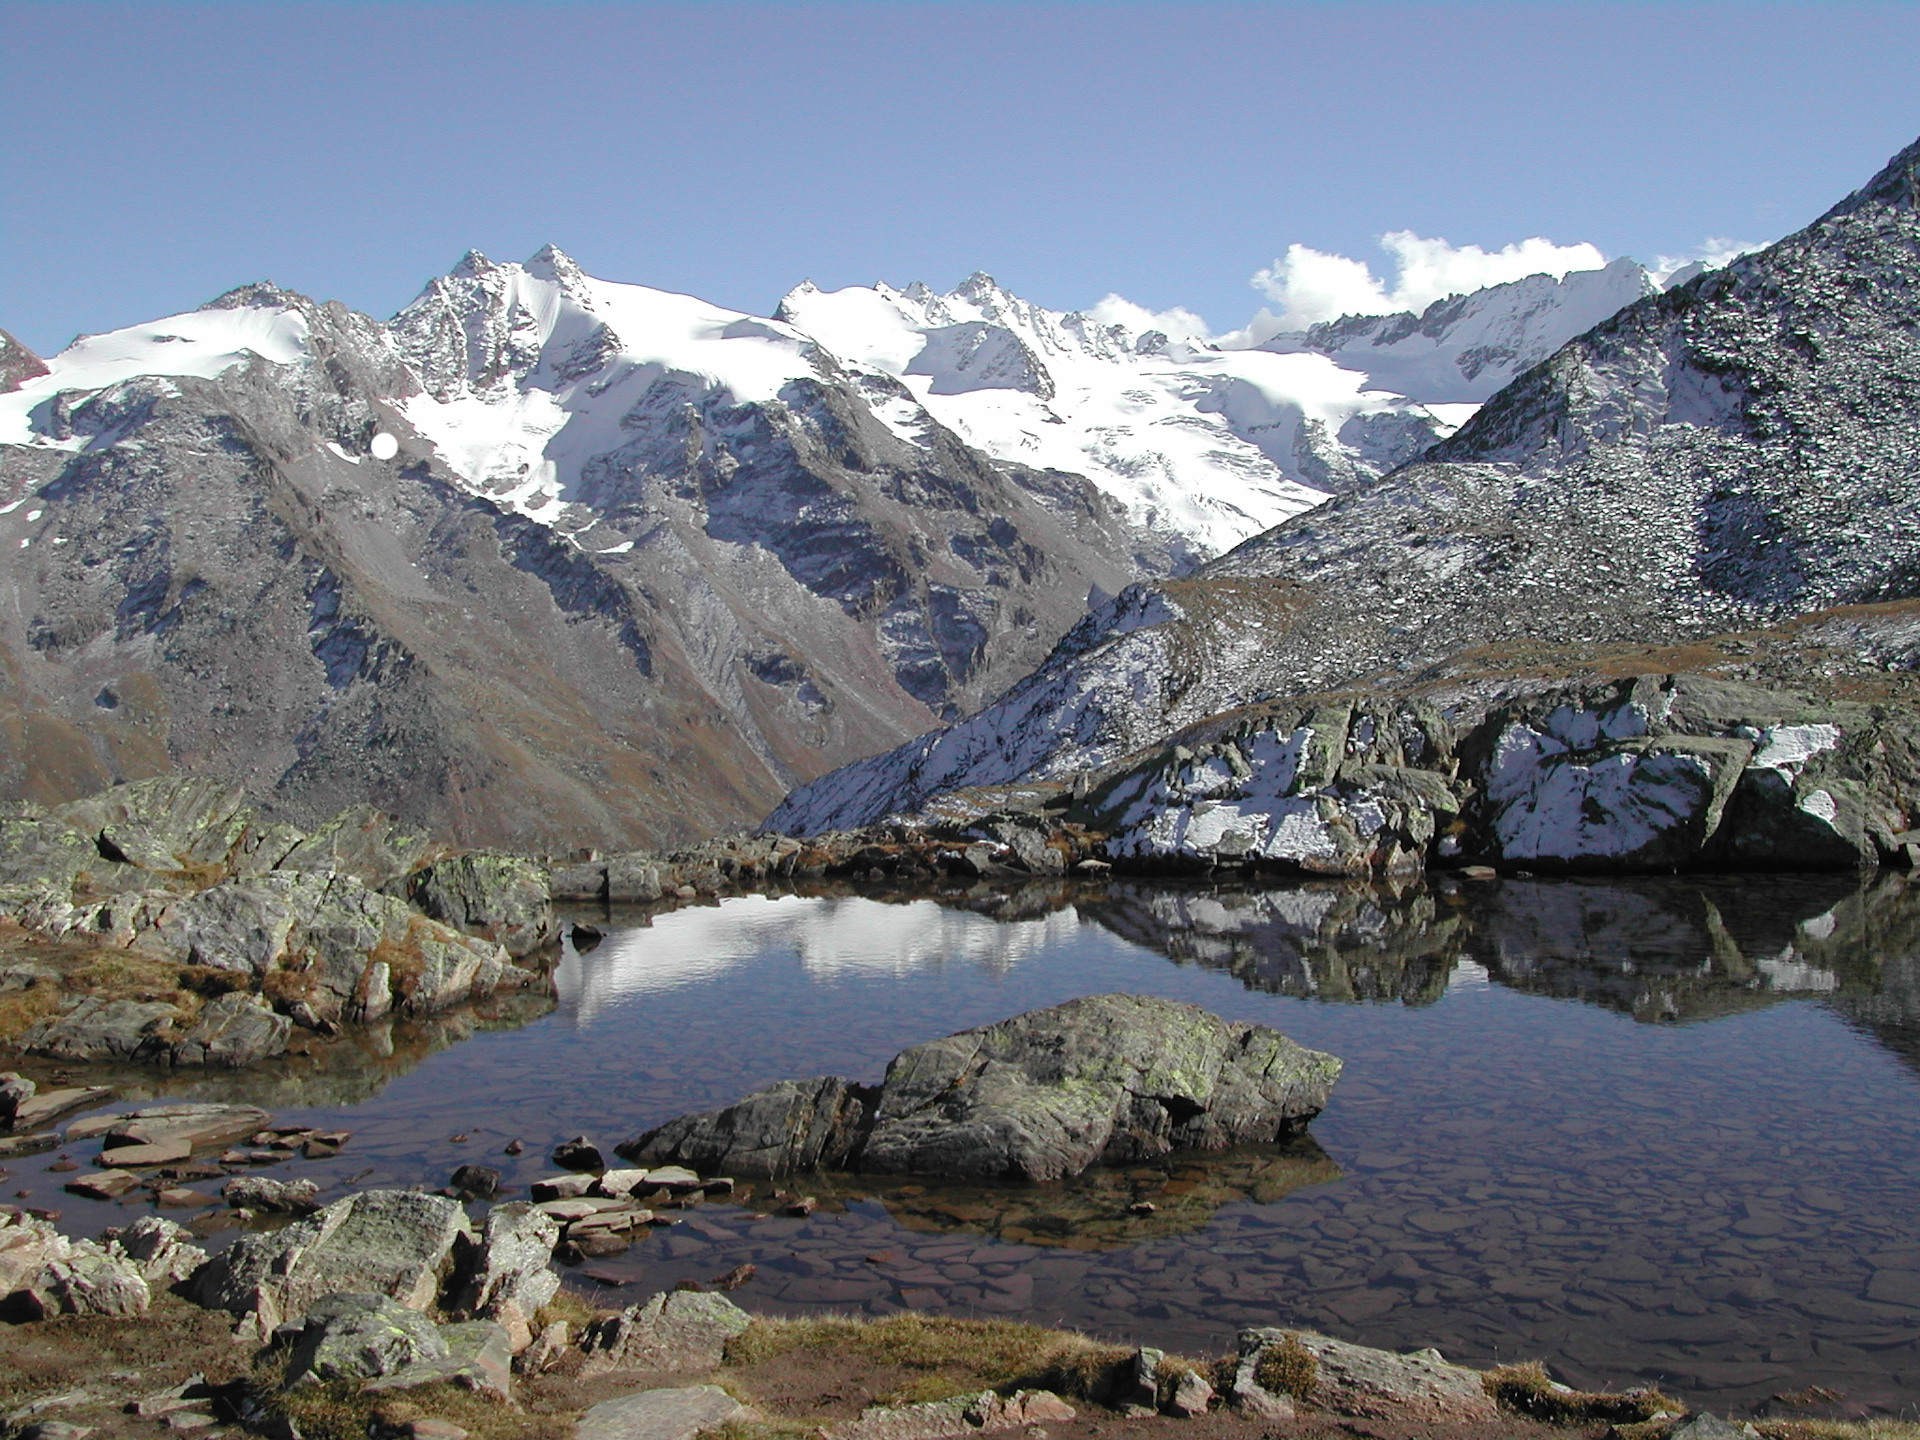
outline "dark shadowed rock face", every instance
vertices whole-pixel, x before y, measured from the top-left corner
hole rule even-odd
[[[1248,1141],[1270,1141],[1299,1130],[1324,1106],[1341,1062],[1299,1046],[1274,1029],[1221,1019],[1191,1004],[1125,994],[1087,997],[911,1048],[894,1058],[879,1088],[858,1087],[836,1077],[775,1085],[723,1110],[681,1118],[621,1146],[621,1154],[645,1162],[680,1161],[702,1171],[778,1174],[817,1168],[1046,1181],[1079,1173],[1095,1163],[1126,1163],[1183,1148],[1217,1149]]]

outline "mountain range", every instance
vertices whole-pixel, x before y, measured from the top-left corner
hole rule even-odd
[[[1183,577],[1143,580],[1092,611],[1033,673],[976,715],[797,790],[768,822],[794,834],[863,824],[956,789],[1095,771],[1194,723],[1252,703],[1342,688],[1386,690],[1457,674],[1542,676],[1607,646],[1666,646],[1778,624],[1809,613],[1920,595],[1920,223],[1914,204],[1920,142],[1813,223],[1771,246],[1637,299],[1515,375],[1458,430],[1407,462],[1257,536]],[[1857,639],[1858,659],[1871,669],[1907,670],[1920,661],[1910,623]],[[1418,328],[1359,319],[1322,330],[1321,344],[1334,354]]]
[[[1299,537],[1347,532],[1433,457],[1460,453],[1550,355],[1621,307],[1666,303],[1715,277],[1666,293],[1634,262],[1512,282],[1397,316],[1353,317],[1262,339],[1181,335],[1035,307],[977,273],[947,295],[922,287],[795,288],[768,318],[594,277],[551,247],[518,265],[470,254],[388,322],[263,284],[246,285],[195,311],[93,337],[43,360],[0,331],[0,795],[53,804],[119,780],[182,769],[230,778],[298,822],[368,800],[469,843],[539,849],[676,843],[755,823],[798,786],[779,823],[841,823],[912,805],[944,785],[1056,770],[1151,739],[1192,712],[1312,677],[1361,643],[1347,636],[1291,680],[1259,630],[1227,617],[1233,637],[1135,661],[1114,648],[1132,633],[1151,648],[1236,585],[1307,582],[1369,539],[1306,544]],[[1046,697],[1098,670],[1102,684],[1182,692],[1174,705],[1099,698],[1077,710]],[[1013,711],[1033,715],[1033,740],[1001,740]],[[1471,564],[1443,545],[1419,564]],[[1000,756],[982,770],[974,737]]]

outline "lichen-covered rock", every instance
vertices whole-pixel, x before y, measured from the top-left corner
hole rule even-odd
[[[183,1227],[161,1216],[147,1214],[123,1229],[108,1235],[108,1248],[132,1262],[151,1288],[164,1289],[186,1282],[208,1258],[207,1251],[191,1243],[193,1235]]]
[[[119,786],[54,809],[49,817],[97,840],[99,852],[110,859],[158,874],[224,874],[254,819],[239,787],[209,777],[163,776]]]
[[[362,1386],[363,1393],[380,1394],[438,1384],[450,1384],[505,1400],[510,1396],[513,1353],[508,1331],[494,1320],[482,1319],[441,1325],[436,1329],[446,1352],[442,1357],[419,1359]]]
[[[264,1335],[289,1318],[300,1316],[321,1296],[339,1293],[385,1294],[411,1310],[422,1310],[437,1299],[454,1265],[456,1247],[471,1236],[465,1213],[456,1202],[438,1196],[378,1189],[353,1195],[277,1231],[246,1234],[202,1267],[192,1281],[193,1297],[202,1305],[253,1318],[256,1331]]]
[[[21,1046],[26,1052],[69,1061],[151,1061],[169,1055],[189,1016],[177,1005],[157,1001],[105,1000],[91,996],[74,996],[65,1001],[59,1013],[29,1028],[21,1037]]]
[[[715,1431],[744,1412],[746,1407],[715,1385],[699,1385],[654,1389],[603,1401],[589,1408],[577,1424],[574,1440],[691,1440],[701,1433]]]
[[[319,1298],[305,1312],[303,1326],[293,1341],[284,1379],[285,1386],[337,1380],[366,1380],[394,1374],[417,1362],[445,1360],[449,1352],[439,1328],[430,1319],[381,1293],[339,1293]]]
[[[560,930],[549,899],[549,880],[544,868],[524,858],[491,852],[472,852],[432,862],[407,878],[407,898],[428,917],[500,943],[511,956],[523,956],[557,941]]]
[[[1501,1414],[1484,1386],[1480,1372],[1448,1363],[1437,1350],[1429,1349],[1403,1354],[1356,1345],[1311,1332],[1256,1327],[1239,1333],[1240,1372],[1250,1375],[1258,1372],[1260,1358],[1268,1348],[1291,1343],[1312,1357],[1311,1382],[1302,1398],[1318,1408],[1342,1415],[1429,1424],[1492,1423]]]
[[[721,1295],[709,1292],[670,1291],[656,1294],[645,1302],[589,1324],[581,1339],[585,1374],[620,1369],[692,1370],[712,1368],[722,1361],[727,1343],[748,1328],[752,1317]]]
[[[199,1066],[213,1068],[238,1068],[285,1052],[293,1021],[275,1012],[263,997],[242,992],[231,992],[207,1001],[189,1029],[170,1048],[169,1059],[176,1066]]]
[[[1301,1129],[1323,1106],[1341,1067],[1338,1059],[1305,1049],[1271,1028],[1223,1020],[1193,1005],[1131,994],[1087,997],[911,1048],[894,1057],[878,1090],[829,1079],[772,1086],[733,1106],[672,1121],[620,1147],[622,1155],[648,1162],[678,1160],[705,1171],[769,1174],[816,1167],[976,1178],[1056,1179],[1100,1162],[1123,1163],[1183,1148],[1218,1149],[1241,1142],[1270,1141]]]
[[[66,1237],[48,1222],[20,1212],[0,1211],[0,1318],[37,1319],[59,1314],[129,1316],[145,1313],[151,1302],[151,1289],[136,1260],[96,1241]]]
[[[562,1230],[558,1222],[526,1202],[515,1201],[492,1208],[484,1220],[474,1255],[461,1266],[468,1278],[454,1304],[459,1313],[496,1320],[508,1331],[513,1350],[520,1351],[531,1341],[533,1316],[557,1294],[560,1281],[550,1262]]]

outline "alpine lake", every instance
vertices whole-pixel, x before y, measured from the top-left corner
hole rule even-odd
[[[735,898],[653,914],[574,911],[605,934],[590,950],[563,944],[548,993],[357,1035],[271,1069],[233,1075],[118,1076],[117,1110],[163,1098],[249,1099],[287,1123],[353,1132],[337,1158],[287,1161],[275,1173],[318,1180],[326,1197],[373,1186],[440,1186],[465,1162],[500,1167],[509,1198],[546,1173],[553,1144],[582,1131],[610,1148],[677,1114],[723,1105],[772,1080],[833,1072],[872,1082],[905,1046],[1084,994],[1157,993],[1272,1027],[1346,1062],[1329,1106],[1295,1142],[1101,1172],[1049,1186],[957,1186],[862,1175],[779,1181],[820,1201],[811,1217],[784,1217],[764,1180],[747,1199],[708,1199],[570,1276],[608,1306],[752,1264],[757,1272],[733,1297],[752,1311],[925,1312],[1022,1318],[1192,1353],[1223,1353],[1244,1324],[1296,1325],[1391,1349],[1435,1347],[1470,1365],[1543,1358],[1561,1380],[1592,1389],[1656,1383],[1715,1410],[1752,1411],[1776,1395],[1824,1386],[1842,1412],[1900,1414],[1920,1389],[1920,885],[1893,874],[1594,881],[1434,876],[1403,887],[1322,881],[1251,886],[1123,881],[926,892],[837,889]],[[8,1161],[5,1189],[83,1233],[130,1220],[136,1205],[83,1201],[59,1189],[92,1146]]]

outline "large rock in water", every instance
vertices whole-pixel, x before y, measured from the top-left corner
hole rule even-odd
[[[1045,1181],[1077,1173],[1096,1163],[1125,1163],[1183,1148],[1220,1149],[1237,1143],[1270,1141],[1298,1131],[1323,1108],[1342,1062],[1298,1045],[1273,1028],[1222,1019],[1188,1003],[1118,993],[1083,998],[910,1048],[894,1058],[880,1087],[859,1087],[837,1077],[773,1085],[725,1109],[682,1117],[621,1145],[619,1153],[644,1163],[682,1162],[701,1171],[771,1175],[821,1168]]]

